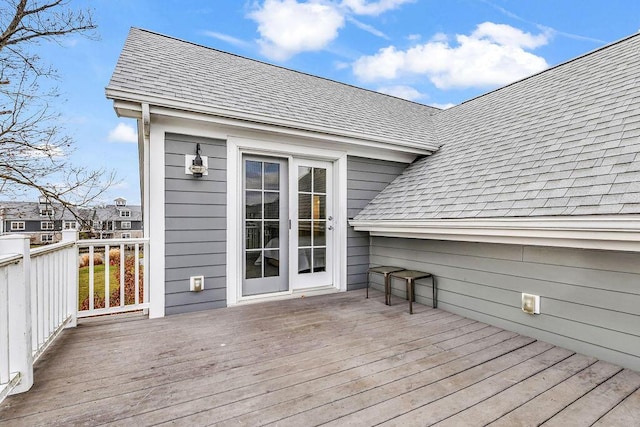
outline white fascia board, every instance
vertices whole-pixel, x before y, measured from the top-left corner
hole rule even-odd
[[[244,121],[245,127],[259,130],[268,131],[270,127],[278,127],[278,132],[294,134],[301,131],[312,132],[325,135],[333,140],[356,145],[371,145],[390,148],[414,154],[429,155],[436,151],[438,147],[432,144],[421,144],[353,132],[289,120],[248,113],[242,111],[210,107],[184,101],[170,100],[155,96],[110,89],[106,89],[107,98],[114,100],[114,108],[118,115],[129,117],[139,114],[135,104],[147,103],[152,106],[151,113],[172,115],[179,117],[188,118],[189,113],[204,114],[212,117],[210,121],[222,124],[231,124],[226,119],[232,119],[237,127],[237,120]]]
[[[382,220],[378,221],[351,220],[350,224],[357,231],[367,231],[373,236],[458,241],[562,247],[640,252],[640,215],[608,216],[584,216],[569,218],[549,217],[527,218],[479,219],[441,220],[397,221]]]
[[[171,127],[177,133],[183,133],[223,139],[234,137],[258,140],[267,139],[298,145],[306,145],[312,148],[317,147],[325,147],[330,150],[346,152],[350,156],[361,157],[411,164],[417,156],[426,153],[413,150],[402,150],[387,145],[370,143],[358,145],[353,144],[353,140],[336,137],[330,135],[314,133],[293,129],[264,125],[253,124],[250,128],[247,122],[196,113],[151,106],[152,122],[157,125],[161,123]],[[142,114],[140,104],[115,100],[114,107],[119,116],[140,119]],[[216,130],[216,134],[212,136],[212,129]]]

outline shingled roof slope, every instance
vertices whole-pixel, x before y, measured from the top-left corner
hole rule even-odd
[[[355,135],[365,139],[402,141],[432,150],[438,148],[433,136],[430,116],[442,110],[424,105],[242,57],[132,27],[107,89],[107,97],[113,97],[115,92],[131,93],[137,98],[145,96],[223,110],[230,113],[259,115],[263,122],[288,123],[293,127],[303,128],[307,125],[321,127],[326,133]]]
[[[5,219],[10,220],[36,220],[36,221],[53,219],[54,220],[65,220],[74,221],[77,219],[71,211],[58,203],[54,203],[50,206],[53,208],[54,215],[50,218],[41,216],[40,213],[41,204],[37,202],[0,201],[0,209],[5,209]],[[85,209],[80,209],[79,213],[81,216]]]
[[[434,123],[441,148],[433,155],[417,161],[375,198],[355,219],[360,220],[413,220],[467,218],[487,218],[640,213],[640,35],[635,35],[571,61],[444,111],[435,117]]]

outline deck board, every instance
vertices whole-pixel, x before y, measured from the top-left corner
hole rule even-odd
[[[476,382],[466,387],[460,387],[458,382],[451,393],[443,397],[439,394],[430,402],[422,402],[422,406],[400,415],[386,423],[382,424],[389,426],[414,425],[429,426],[448,418],[455,414],[462,412],[470,407],[519,383],[533,375],[563,360],[572,355],[570,351],[547,345],[540,348],[541,352],[537,354],[533,353],[529,354],[530,357],[504,370],[495,373],[485,372],[486,378]],[[533,344],[527,348],[534,348]]]
[[[541,394],[596,362],[596,359],[575,353],[574,355],[528,378],[497,394],[447,418],[437,423],[437,427],[453,427],[471,425],[486,425],[498,419]]]
[[[624,426],[635,426],[640,425],[640,388],[639,388],[596,422],[593,427]]]
[[[607,363],[598,361],[575,375],[526,403],[493,423],[488,425],[493,426],[534,425],[539,425],[550,420],[565,408],[619,372],[621,368]]]
[[[593,424],[617,405],[628,396],[640,387],[640,375],[630,371],[626,370],[620,372],[585,395],[570,405],[544,424],[544,426],[551,427],[559,427],[569,425],[575,417],[579,417],[585,421],[585,424]]]
[[[365,299],[363,290],[192,313],[151,320],[136,315],[116,316],[83,320],[78,328],[66,330],[35,366],[35,385],[29,393],[8,397],[0,408],[0,426],[127,425],[175,424],[184,425],[370,425],[384,423],[391,425],[503,425],[532,424],[566,425],[566,419],[588,423],[637,425],[640,396],[640,374],[441,310],[415,305],[415,315],[409,316],[406,302],[385,306],[382,294],[371,289],[371,299]]]

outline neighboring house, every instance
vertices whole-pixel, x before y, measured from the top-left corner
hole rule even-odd
[[[44,198],[40,198],[39,202],[24,202],[0,201],[0,234],[17,233],[28,235],[33,245],[47,244],[59,242],[62,238],[62,230],[73,229],[87,233],[87,237],[96,238],[142,238],[142,215],[141,206],[127,206],[125,199],[117,198],[113,206],[109,206],[81,209],[77,211],[78,217],[58,203],[50,203]]]
[[[138,119],[146,237],[150,237],[150,313],[151,317],[262,300],[365,287],[368,266],[386,264],[429,271],[438,278],[438,307],[640,370],[640,144],[639,34],[444,111],[241,57],[139,29],[131,30],[106,92],[118,115]],[[521,312],[521,293],[541,295],[541,315],[532,316]],[[191,166],[199,146],[206,172],[200,178]],[[191,276],[205,276],[203,292],[189,292]],[[422,284],[417,291],[420,300],[428,293]]]
[[[31,245],[41,245],[59,242],[62,238],[61,230],[70,229],[80,230],[82,226],[73,213],[59,204],[50,202],[44,198],[40,198],[38,202],[22,202],[0,201],[0,234],[18,233],[30,236]]]
[[[139,238],[143,237],[142,226],[142,210],[140,205],[127,205],[126,199],[122,198],[116,198],[113,205],[90,208],[87,213],[87,220],[93,237],[98,239]]]

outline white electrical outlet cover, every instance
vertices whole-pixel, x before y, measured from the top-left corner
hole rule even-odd
[[[521,305],[522,311],[528,314],[540,314],[540,296],[526,293],[522,293],[522,301]]]
[[[204,276],[202,275],[200,276],[191,276],[190,279],[190,291],[197,292],[204,290]]]

